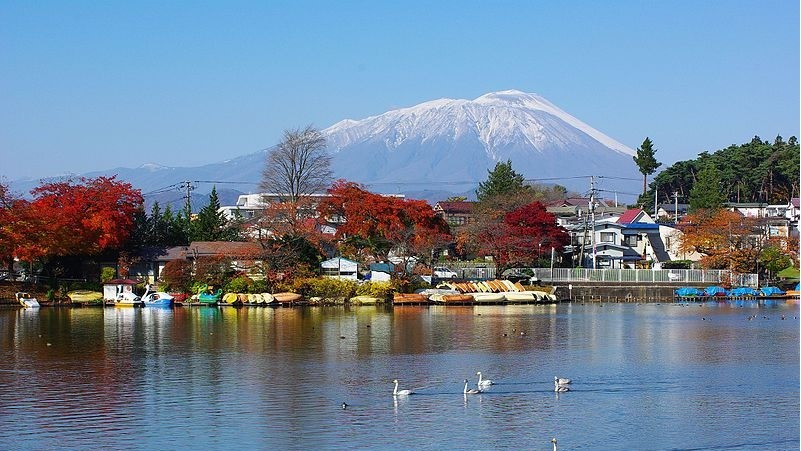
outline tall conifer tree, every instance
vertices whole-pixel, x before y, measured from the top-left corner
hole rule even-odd
[[[476,192],[478,201],[482,201],[500,194],[511,194],[520,192],[525,190],[523,175],[515,172],[512,168],[511,159],[506,162],[498,162],[493,170],[488,172],[488,177],[486,181],[480,183]]]
[[[655,155],[657,149],[653,148],[653,143],[647,136],[637,151],[637,154],[633,158],[643,176],[643,194],[645,194],[647,190],[647,176],[654,173],[661,163],[656,160]]]
[[[711,163],[707,163],[698,173],[697,180],[690,192],[689,197],[690,210],[695,211],[703,209],[714,210],[721,208],[725,200],[721,190],[721,180],[720,173],[716,167]]]

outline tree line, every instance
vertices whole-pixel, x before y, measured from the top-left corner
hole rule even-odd
[[[679,198],[693,207],[701,208],[715,202],[754,202],[779,204],[788,202],[791,198],[799,196],[799,144],[797,138],[793,136],[786,141],[780,136],[776,137],[772,143],[755,136],[750,142],[739,145],[733,145],[711,153],[705,152],[700,153],[697,158],[676,162],[655,176],[648,189],[638,201],[639,205],[649,205],[654,202],[655,194],[659,202],[672,202],[674,193],[678,193]],[[706,195],[711,195],[712,199],[706,199]]]
[[[372,193],[362,185],[344,180],[331,181],[330,159],[320,132],[309,127],[285,132],[283,141],[267,154],[261,187],[262,191],[279,194],[279,202],[270,202],[262,214],[246,222],[240,216],[229,220],[221,212],[215,188],[211,191],[208,204],[195,215],[186,209],[174,212],[155,203],[148,215],[144,210],[141,192],[113,177],[85,178],[43,184],[32,191],[32,201],[10,193],[6,185],[0,183],[0,260],[10,269],[15,259],[40,266],[47,275],[65,275],[85,260],[116,259],[127,264],[146,248],[186,245],[194,241],[257,241],[265,275],[280,277],[317,273],[320,261],[330,255],[340,255],[364,263],[386,261],[392,255],[431,265],[443,250],[464,259],[491,256],[499,270],[536,265],[570,242],[569,235],[546,210],[544,202],[568,196],[566,188],[527,185],[522,174],[515,172],[510,161],[497,163],[478,187],[471,222],[454,230],[424,201]],[[717,212],[724,199],[780,201],[798,192],[798,146],[795,136],[785,143],[779,136],[772,144],[755,137],[750,143],[700,155],[697,159],[674,164],[655,177],[643,198],[652,198],[653,192],[686,194],[697,211]],[[751,269],[773,255],[787,255],[793,244],[769,242],[745,257],[720,258],[708,245],[707,221],[713,230],[732,230],[732,218],[708,222],[711,213],[702,213],[683,228],[690,244],[694,236],[704,243],[684,247],[706,253],[705,266]],[[634,159],[645,179],[662,164],[656,161],[654,144],[647,137]],[[736,245],[747,246],[748,239]]]

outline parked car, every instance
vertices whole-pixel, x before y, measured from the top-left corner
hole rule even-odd
[[[458,274],[446,267],[440,267],[434,267],[433,272],[434,277],[442,279],[450,279],[457,278]]]

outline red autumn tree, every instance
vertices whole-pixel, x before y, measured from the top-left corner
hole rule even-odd
[[[29,234],[24,242],[20,243],[17,253],[29,260],[41,257],[94,254],[111,249],[118,249],[125,243],[134,227],[134,213],[142,207],[143,201],[140,191],[132,188],[130,184],[118,181],[113,177],[99,177],[94,179],[85,178],[45,184],[33,190],[34,199],[28,206],[28,210],[18,228]]]
[[[336,237],[340,242],[340,249],[356,257],[369,257],[377,261],[386,260],[390,252],[394,252],[401,256],[408,258],[414,257],[423,258],[430,256],[432,249],[451,241],[448,227],[444,220],[435,214],[432,208],[425,201],[404,199],[372,193],[356,183],[338,180],[329,191],[330,196],[321,202],[319,209],[321,218],[336,225]]]
[[[532,202],[501,215],[497,211],[485,213],[459,237],[461,248],[470,248],[478,254],[492,256],[496,264],[499,275],[507,269],[518,266],[529,266],[539,259],[541,249],[547,249],[549,253],[552,247],[557,251],[570,242],[569,234],[561,227],[557,225],[555,216],[547,212],[546,208],[539,202]]]
[[[27,202],[13,194],[6,184],[0,183],[0,265],[10,270],[12,267],[17,248],[25,236],[21,226],[23,219],[23,214],[28,211]]]

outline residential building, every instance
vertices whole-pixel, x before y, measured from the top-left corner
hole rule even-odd
[[[473,215],[473,209],[475,202],[467,201],[440,201],[435,204],[433,208],[436,214],[442,217],[449,225],[452,228],[463,226],[471,222]]]

